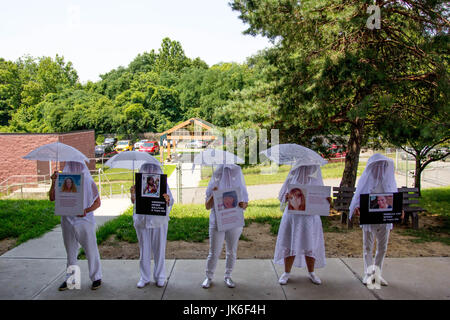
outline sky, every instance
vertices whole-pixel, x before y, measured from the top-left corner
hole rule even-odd
[[[228,4],[229,0],[65,0],[21,0],[9,1],[3,0],[0,12],[0,58],[13,61],[26,54],[36,57],[47,56],[54,58],[57,54],[72,62],[82,83],[100,80],[99,75],[121,66],[126,66],[140,53],[159,50],[163,38],[168,37],[181,43],[187,57],[194,59],[199,57],[210,65],[222,62],[245,62],[246,58],[272,45],[266,38],[249,36],[242,33],[248,26],[238,18],[239,13],[232,10]]]

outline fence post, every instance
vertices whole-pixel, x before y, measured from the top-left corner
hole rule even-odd
[[[181,163],[177,163],[176,169],[177,171],[177,197],[178,203],[182,203],[182,182]]]
[[[406,153],[406,187],[408,187],[408,181],[409,169],[408,167],[409,161],[408,157],[409,155],[410,154]]]
[[[398,150],[396,147],[396,164],[395,171],[398,172],[399,172],[398,167]]]
[[[102,192],[101,177],[101,168],[99,168],[98,171],[98,175],[99,179],[98,177],[99,185],[99,192],[101,198]]]

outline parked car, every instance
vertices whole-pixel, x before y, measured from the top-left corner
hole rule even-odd
[[[137,150],[146,142],[149,140],[143,139],[145,140],[141,140],[135,143],[134,145],[134,149]]]
[[[205,148],[208,144],[208,142],[204,140],[193,140],[189,142],[188,141],[185,145],[185,148],[190,149],[196,149]]]
[[[322,154],[322,156],[327,158],[331,160],[332,159],[334,159],[345,158],[345,157],[347,153],[345,146],[339,146],[335,144],[332,144],[328,149],[326,155]]]
[[[133,145],[131,141],[132,140],[121,140],[119,141],[118,141],[116,146],[115,149],[118,153],[125,151],[132,151],[133,149]]]
[[[104,145],[110,146],[110,147],[114,148],[114,147],[117,142],[117,138],[106,138],[103,144]]]
[[[138,151],[142,152],[146,152],[152,154],[156,154],[160,152],[160,147],[158,142],[156,141],[146,141],[140,148]]]
[[[118,152],[113,151],[115,150],[111,147],[112,146],[107,145],[97,145],[95,148],[95,158],[109,158]]]

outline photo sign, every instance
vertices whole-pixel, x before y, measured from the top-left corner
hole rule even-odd
[[[150,215],[163,216],[167,216],[167,206],[163,194],[167,193],[167,175],[163,174],[136,173],[135,176],[136,186],[135,190],[136,194],[136,214]]]
[[[311,215],[317,215],[328,216],[330,207],[327,197],[330,197],[331,187],[327,186],[318,186],[295,184],[289,184],[288,188],[287,199],[288,213],[292,214]]]
[[[77,173],[68,173],[58,173],[55,186],[55,215],[60,216],[75,216],[84,214],[84,193],[83,174]]]
[[[360,224],[384,224],[397,222],[401,221],[401,215],[403,203],[403,198],[402,193],[375,193],[371,194],[360,194]]]
[[[214,209],[216,217],[216,221],[218,229],[218,231],[226,231],[238,227],[244,227],[244,219],[243,210],[238,203],[242,201],[241,196],[241,191],[239,187],[235,188],[220,190],[213,191],[214,203]]]

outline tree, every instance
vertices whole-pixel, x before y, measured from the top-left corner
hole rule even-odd
[[[450,128],[449,79],[445,72],[437,82],[435,78],[431,81],[421,82],[412,81],[404,84],[407,86],[398,92],[398,103],[393,104],[391,110],[391,116],[378,124],[380,133],[382,132],[384,139],[412,155],[415,159],[414,186],[418,188],[420,194],[421,184],[421,175],[423,171],[430,163],[444,159],[450,154],[448,149],[439,149],[439,147],[450,140]]]
[[[274,70],[273,77],[278,79],[274,91],[280,98],[280,115],[285,122],[281,138],[306,144],[318,133],[322,135],[335,134],[348,136],[347,152],[341,186],[354,186],[355,182],[361,145],[368,133],[372,131],[378,123],[390,115],[389,111],[397,101],[396,89],[411,81],[427,81],[431,78],[439,78],[438,60],[434,51],[430,50],[426,30],[439,30],[448,33],[448,20],[444,1],[376,1],[382,12],[381,29],[370,29],[365,25],[368,19],[367,8],[373,1],[345,0],[322,1],[312,0],[299,1],[289,0],[271,1],[234,0],[231,4],[232,8],[241,12],[240,18],[250,26],[244,33],[255,35],[259,34],[269,37],[276,45],[273,56]],[[427,73],[416,73],[424,69]],[[417,44],[417,39],[424,40]]]
[[[17,65],[10,61],[6,61],[0,58],[0,126],[7,126],[12,115],[18,108],[20,106],[21,98],[21,83],[19,75],[19,71]]]

